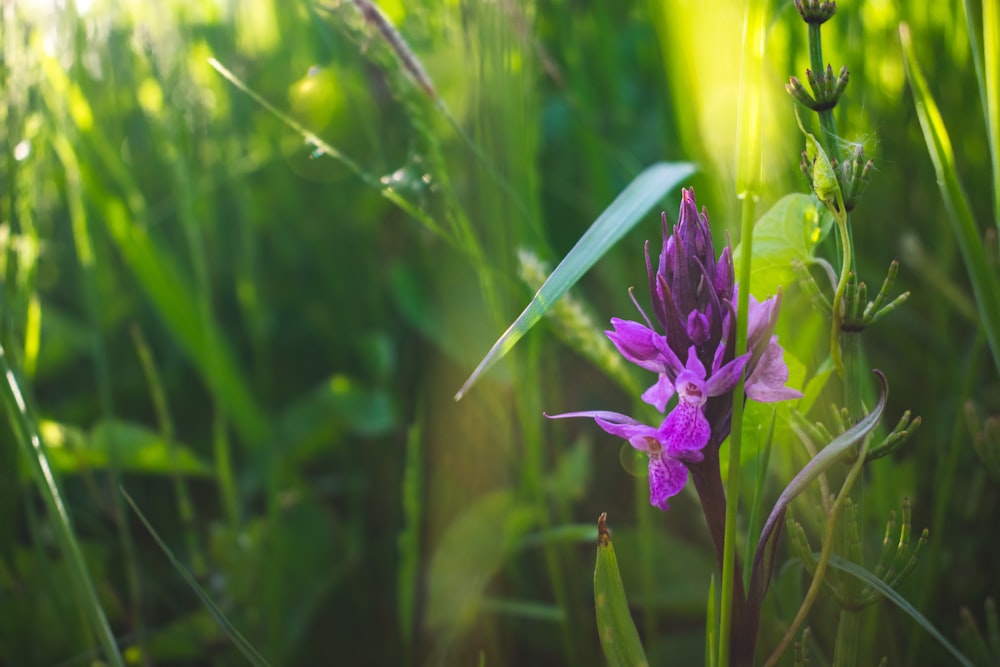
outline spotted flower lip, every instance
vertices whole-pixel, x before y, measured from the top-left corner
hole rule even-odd
[[[686,483],[688,467],[702,462],[706,446],[718,447],[729,434],[732,405],[732,392],[741,377],[745,377],[745,396],[759,402],[772,402],[802,397],[799,391],[785,386],[789,373],[774,331],[780,307],[781,293],[760,302],[750,295],[747,317],[747,352],[739,357],[734,356],[738,286],[735,281],[731,248],[728,243],[716,259],[707,213],[698,211],[693,190],[683,190],[678,223],[669,234],[665,213],[662,218],[663,242],[655,271],[646,244],[646,256],[653,320],[635,303],[644,322],[613,318],[607,336],[626,360],[658,376],[640,398],[665,416],[658,427],[650,426],[624,414],[604,411],[572,412],[550,418],[591,417],[605,432],[627,440],[631,446],[649,455],[650,504],[666,511],[669,498],[679,493]],[[668,413],[667,405],[676,395],[677,401]]]

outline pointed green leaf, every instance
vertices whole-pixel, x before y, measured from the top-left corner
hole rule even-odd
[[[991,157],[993,184],[993,204],[994,222],[1000,230],[1000,7],[995,0],[983,0],[982,5],[983,37],[983,81],[979,84],[985,89],[980,91],[986,102],[986,119]]]
[[[661,163],[648,167],[627,186],[590,227],[555,269],[524,310],[496,342],[455,396],[458,401],[485,372],[510,351],[518,341],[545,313],[552,305],[576,283],[593,264],[642,218],[651,208],[684,179],[694,173],[694,166],[689,163]]]
[[[996,367],[1000,372],[1000,296],[968,198],[958,177],[953,150],[947,130],[915,55],[907,24],[901,24],[899,29],[904,58],[904,64],[914,97],[917,114],[936,173],[943,200],[971,282],[979,312]]]
[[[597,621],[601,646],[609,665],[613,667],[646,667],[648,663],[629,609],[610,536],[606,526],[606,514],[602,514],[598,521],[598,542],[594,581],[595,600]]]

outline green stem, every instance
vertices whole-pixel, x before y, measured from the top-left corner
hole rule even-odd
[[[783,638],[765,664],[765,667],[773,667],[792,641],[809,612],[819,593],[831,555],[837,519],[841,508],[849,496],[850,491],[864,464],[871,438],[865,437],[857,457],[848,474],[827,518],[822,547],[810,586],[798,612]]]
[[[852,248],[848,232],[846,216],[842,200],[838,197],[839,212],[833,206],[827,205],[836,218],[841,242],[842,267],[832,306],[831,355],[835,367],[842,380],[845,376],[840,344],[841,332],[843,317],[843,298],[848,278],[853,261]]]
[[[810,66],[815,76],[822,76],[825,70],[824,60],[822,50],[821,25],[817,24],[808,24],[808,35]],[[837,156],[836,147],[837,130],[832,108],[822,110],[817,112],[822,130],[822,135],[821,139],[828,156],[833,159]]]
[[[217,406],[213,422],[213,454],[216,470],[216,480],[219,485],[223,505],[229,525],[234,529],[238,528],[240,524],[239,500],[233,470],[229,439],[226,429],[226,421],[224,416]],[[274,475],[269,475],[270,480]]]
[[[34,420],[29,414],[27,405],[2,345],[0,345],[0,371],[6,380],[3,384],[2,397],[14,432],[25,457],[30,463],[35,479],[55,528],[56,537],[72,574],[71,579],[78,599],[88,618],[109,662],[116,667],[126,667],[124,663],[93,584],[78,542],[76,538],[54,474],[51,468]]]
[[[855,667],[857,662],[861,624],[861,611],[855,610],[841,609],[839,618],[834,652],[833,667]]]
[[[844,399],[843,404],[847,409],[851,422],[864,416],[864,387],[861,381],[865,374],[863,367],[863,351],[861,343],[861,332],[857,331],[842,332],[841,338],[844,366],[844,378],[843,387]]]
[[[720,612],[719,653],[719,667],[728,667],[730,655],[731,625],[733,610],[734,583],[736,568],[736,528],[738,504],[741,481],[740,455],[742,442],[742,427],[744,407],[744,378],[741,378],[733,392],[733,400],[726,494],[727,501],[726,506]],[[744,354],[747,348],[747,315],[749,304],[750,271],[752,254],[752,238],[755,202],[753,196],[747,194],[742,201],[741,228],[741,241],[744,245],[740,270],[737,325],[734,356],[738,357]]]
[[[185,541],[191,559],[192,569],[196,576],[203,576],[206,571],[205,561],[194,532],[195,516],[193,506],[184,477],[179,470],[179,453],[174,434],[174,428],[161,378],[157,370],[150,347],[138,325],[133,325],[130,330],[148,387],[161,436],[169,448],[172,466],[171,474]]]

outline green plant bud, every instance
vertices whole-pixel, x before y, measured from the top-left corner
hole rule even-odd
[[[806,23],[819,25],[830,19],[836,12],[837,6],[835,1],[829,0],[795,0],[795,5],[800,15]]]

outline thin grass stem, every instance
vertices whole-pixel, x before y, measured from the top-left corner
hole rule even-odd
[[[0,343],[0,372],[4,377],[3,387],[0,393],[14,432],[23,454],[29,462],[34,478],[55,528],[56,538],[72,572],[71,580],[77,598],[97,639],[102,646],[107,660],[115,667],[126,667],[98,597],[72,526],[57,480],[51,467],[34,418],[30,414],[26,399],[8,361],[4,347]]]

